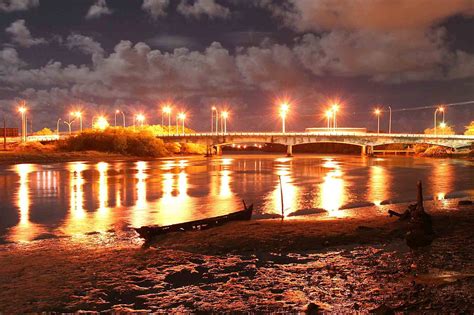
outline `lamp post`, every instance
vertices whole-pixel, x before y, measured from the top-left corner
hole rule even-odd
[[[143,127],[144,122],[145,118],[146,117],[142,114],[137,114],[135,117],[134,122],[134,126],[135,128],[136,122],[139,122],[140,123],[140,127]]]
[[[286,117],[289,110],[289,105],[286,103],[284,103],[280,105],[280,116],[282,120],[282,133],[286,133]]]
[[[217,135],[218,133],[218,120],[219,116],[218,115],[218,111],[216,107],[214,105],[211,109],[211,133],[213,133],[214,129],[214,112],[215,114],[215,120],[216,118],[215,125],[215,131]]]
[[[329,131],[331,123],[331,119],[333,114],[331,110],[327,110],[326,113],[327,123],[327,127],[328,131]]]
[[[184,136],[185,133],[185,124],[186,114],[184,113],[180,113],[178,116],[179,120],[180,118],[182,122],[182,132]],[[178,135],[178,131],[177,129],[177,133]]]
[[[26,142],[26,113],[27,109],[25,105],[25,104],[24,100],[21,104],[22,104],[19,108],[18,110],[21,115],[21,130],[22,142]]]
[[[124,129],[126,127],[126,123],[125,116],[124,112],[120,110],[116,110],[115,113],[115,128],[117,125],[117,114],[122,114],[123,125]]]
[[[221,116],[223,123],[223,134],[225,135],[227,132],[227,120],[229,113],[227,111],[223,111],[221,114]]]
[[[333,126],[335,132],[337,128],[337,112],[339,108],[339,105],[338,104],[334,104],[332,107],[333,119]]]
[[[380,132],[380,119],[381,111],[380,109],[376,109],[374,112],[377,117],[377,134],[381,133]]]
[[[438,111],[443,113],[443,124],[444,122],[444,109],[443,107],[439,107],[435,110],[434,115],[434,135],[438,134],[437,133],[437,115]]]
[[[82,113],[78,111],[79,112],[75,112],[75,115],[78,119],[79,117],[80,126],[80,130],[81,134],[83,130],[82,117]]]
[[[60,133],[59,130],[59,124],[61,120],[61,118],[58,118],[57,123],[57,128],[56,130],[58,137]]]
[[[162,110],[162,126],[163,124],[163,114],[168,114],[168,135],[170,134],[171,120],[171,112],[172,110],[170,106],[165,106]]]
[[[391,106],[388,106],[389,110],[389,134],[391,134],[392,128],[392,110]]]

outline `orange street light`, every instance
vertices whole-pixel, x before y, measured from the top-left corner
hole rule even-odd
[[[222,121],[220,122],[223,122],[223,128],[221,127],[223,131],[223,134],[226,134],[227,132],[227,119],[229,115],[230,114],[226,111],[224,111],[221,113]]]
[[[377,117],[377,132],[379,135],[380,131],[380,121],[381,111],[380,109],[376,109],[374,112]]]
[[[184,136],[185,132],[185,124],[186,114],[182,112],[183,113],[179,113],[178,118],[181,119],[182,123],[182,131]]]
[[[282,133],[285,133],[286,131],[286,117],[288,113],[289,109],[289,104],[287,103],[282,103],[280,106],[280,116],[282,119]]]
[[[114,121],[114,126],[117,127],[117,116],[118,114],[122,114],[123,125],[124,129],[126,126],[125,115],[123,111],[117,109],[115,112]]]
[[[327,126],[328,132],[330,128],[330,124],[333,113],[331,110],[327,110],[326,113],[327,122]]]
[[[333,119],[333,128],[336,129],[337,127],[337,120],[336,116],[339,109],[339,104],[336,103],[332,105]]]
[[[105,130],[109,125],[109,124],[105,116],[99,116],[96,121],[95,123],[95,127],[100,130]]]
[[[442,112],[443,114],[443,119],[442,121],[444,124],[445,120],[445,111],[444,107],[441,106],[436,109],[434,113],[434,133],[436,136],[437,132],[437,114],[438,112]]]
[[[145,116],[142,114],[138,114],[135,116],[135,120],[140,123],[140,125],[142,128],[145,120]],[[135,122],[134,125],[135,127]]]
[[[74,117],[75,115],[78,119],[79,117],[80,125],[80,132],[84,131],[83,130],[82,117],[82,112],[78,111],[74,113]]]
[[[25,102],[23,101],[21,106],[18,109],[18,111],[21,115],[21,130],[22,142],[26,142],[27,137],[26,132],[27,125],[26,120],[26,115],[27,109],[25,105]]]

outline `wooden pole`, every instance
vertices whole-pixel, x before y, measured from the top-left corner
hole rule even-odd
[[[282,183],[281,176],[279,176],[280,187],[281,199],[281,210],[282,222],[284,219],[284,199]]]

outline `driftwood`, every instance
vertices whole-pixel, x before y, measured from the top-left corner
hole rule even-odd
[[[409,221],[408,231],[405,237],[407,245],[411,248],[417,248],[427,246],[431,244],[434,238],[434,232],[432,226],[432,220],[430,215],[424,211],[422,185],[421,181],[418,181],[417,186],[417,203],[409,205],[405,212],[400,213],[390,210],[388,212],[391,217],[394,216],[399,217],[399,220],[404,221]]]

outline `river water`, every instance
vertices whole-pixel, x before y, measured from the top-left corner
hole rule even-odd
[[[0,165],[0,242],[19,242],[30,241],[50,235],[61,236],[70,236],[124,229],[154,224],[164,225],[224,214],[242,209],[241,199],[255,204],[257,217],[267,214],[280,214],[282,208],[280,182],[283,192],[283,205],[285,216],[304,208],[307,212],[321,212],[318,216],[322,218],[345,217],[357,215],[358,211],[345,211],[345,209],[372,205],[371,211],[385,211],[391,205],[415,200],[415,183],[420,178],[424,184],[425,198],[441,202],[450,198],[465,197],[474,198],[474,162],[465,160],[400,157],[381,157],[371,158],[356,156],[332,155],[298,155],[292,158],[287,158],[280,155],[226,155],[209,159],[198,157],[182,157],[145,161],[70,162],[38,165],[34,164]]]

